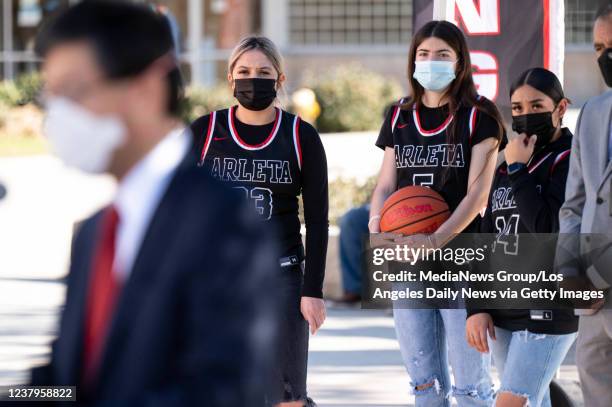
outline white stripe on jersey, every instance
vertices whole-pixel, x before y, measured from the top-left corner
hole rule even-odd
[[[471,108],[469,119],[469,130],[470,140],[473,134],[475,124],[476,112],[477,110],[475,106]]]
[[[275,138],[277,134],[281,124],[283,114],[280,109],[276,108],[277,121],[275,126],[267,140],[266,140],[261,144],[256,146],[252,146],[245,143],[240,139],[233,125],[233,120],[234,110],[235,106],[231,106],[228,111],[228,126],[232,137],[237,144],[241,147],[247,150],[252,151],[260,150],[270,145]]]
[[[541,165],[552,153],[553,152],[550,152],[546,155],[536,163],[536,164],[531,167],[530,167],[528,172],[531,173]],[[529,166],[529,163],[528,164]]]
[[[391,129],[393,133],[394,130],[399,117],[401,108],[400,106],[402,103],[403,105],[404,98],[402,98],[401,100],[400,98],[399,105],[397,106],[396,106],[392,120],[392,124]]]
[[[299,124],[300,120],[299,116],[296,115],[294,119],[293,126],[292,125],[293,131],[293,138],[294,146],[297,158],[298,166],[301,171],[302,160],[301,149],[301,148],[299,136]]]
[[[569,149],[567,150],[566,150],[557,155],[553,164],[554,165],[558,164],[558,162],[564,159],[569,154],[571,150]]]
[[[210,116],[209,122],[209,126],[208,128],[204,147],[202,151],[201,156],[200,163],[203,163],[211,143],[213,136],[215,126],[216,122],[216,116],[217,112],[213,111]]]
[[[436,135],[446,130],[449,125],[454,119],[454,115],[452,114],[448,116],[444,123],[436,129],[430,130],[426,130],[422,128],[415,104],[413,106],[413,119],[418,132],[423,136],[428,137]]]
[[[476,106],[472,106],[469,117],[469,132],[470,142],[473,135],[474,130],[475,126],[475,122],[476,118],[477,110]],[[483,97],[481,95],[477,95],[477,100],[479,100]]]

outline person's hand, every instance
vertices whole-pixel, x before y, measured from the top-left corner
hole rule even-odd
[[[386,232],[388,233],[370,233],[370,248],[394,247],[396,246],[395,240],[403,235],[392,233]]]
[[[322,325],[326,318],[326,312],[325,305],[323,300],[319,298],[309,297],[303,296],[301,299],[300,309],[302,314],[304,318],[309,324],[311,333],[314,335],[317,331]]]
[[[605,302],[605,298],[595,300],[591,305],[589,309],[593,311],[593,313],[596,313],[604,306]]]
[[[520,163],[526,164],[531,157],[534,151],[537,139],[536,135],[529,137],[524,133],[522,133],[509,141],[504,150],[505,159],[507,164]]]
[[[491,339],[496,340],[494,326],[492,318],[489,313],[478,313],[469,317],[466,322],[466,339],[469,345],[482,353],[488,353],[489,351],[487,336],[487,330]]]
[[[395,243],[399,245],[405,245],[409,247],[415,248],[424,248],[425,250],[430,249],[435,249],[436,247],[434,240],[432,235],[422,234],[417,234],[413,235],[407,235],[405,236],[401,235],[394,240]]]

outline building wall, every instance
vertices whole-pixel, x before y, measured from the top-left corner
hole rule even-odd
[[[269,36],[281,47],[287,63],[288,87],[297,86],[306,72],[321,72],[339,64],[357,63],[398,81],[407,88],[406,73],[408,39],[405,46],[385,44],[359,45],[336,45],[292,44],[289,24],[291,13],[288,0],[262,0],[262,25],[263,33]],[[566,0],[567,13],[566,22],[569,34],[568,41],[582,42],[582,45],[566,44],[564,68],[564,86],[567,94],[574,103],[574,107],[579,107],[589,98],[602,92],[607,89],[603,81],[590,44],[591,29],[596,7],[606,1],[594,0]]]

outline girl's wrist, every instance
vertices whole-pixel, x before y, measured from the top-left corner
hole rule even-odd
[[[375,221],[377,221],[379,222],[374,224],[376,225],[380,222],[381,216],[379,215],[374,215],[369,218],[368,225],[368,227],[371,231],[372,229],[371,227]]]

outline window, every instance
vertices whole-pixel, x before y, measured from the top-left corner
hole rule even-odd
[[[594,19],[601,2],[597,0],[566,0],[565,11],[565,35],[567,44],[590,44],[592,41],[592,29]]]
[[[412,0],[290,0],[289,4],[290,22],[290,41],[294,44],[310,45],[319,44],[406,44],[411,39],[412,23]]]

